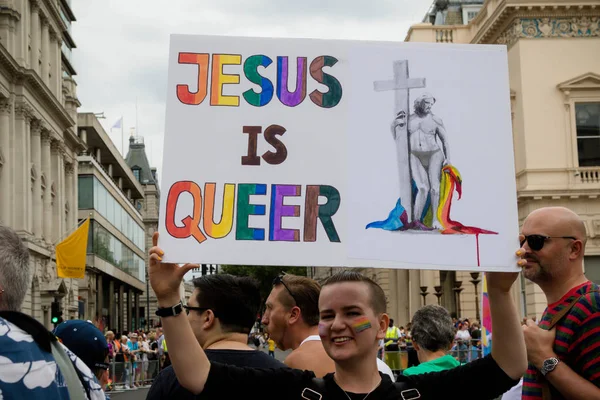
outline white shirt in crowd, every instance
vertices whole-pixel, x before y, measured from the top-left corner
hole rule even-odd
[[[458,339],[464,340],[468,340],[471,338],[470,334],[468,330],[459,330],[456,334],[455,338]]]

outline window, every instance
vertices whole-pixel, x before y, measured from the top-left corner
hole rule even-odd
[[[467,24],[476,17],[481,8],[481,5],[463,5],[462,8],[462,16],[463,22],[465,25]]]
[[[569,153],[569,166],[575,170],[573,183],[600,183],[598,172],[600,164],[600,74],[589,72],[558,84],[557,88],[563,93],[564,99],[565,120],[567,124],[568,134],[571,138]]]
[[[89,176],[78,176],[78,209],[93,209],[94,192],[93,187],[94,184],[93,177]]]
[[[139,183],[140,179],[140,169],[138,168],[134,168],[132,171],[134,176],[138,181]]]
[[[587,102],[575,103],[575,118],[577,141],[578,158],[580,167],[600,166],[600,101],[598,102]]]
[[[597,284],[600,284],[600,256],[584,256],[584,262],[585,274],[588,279]]]
[[[90,231],[92,236],[92,240],[88,242],[88,253],[94,254],[111,264],[120,269],[135,277],[145,283],[145,261],[135,253],[128,247],[110,233],[96,221],[91,221],[92,225]]]

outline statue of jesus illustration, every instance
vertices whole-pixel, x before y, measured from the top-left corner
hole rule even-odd
[[[435,103],[435,98],[429,94],[423,94],[414,101],[414,113],[409,116],[408,121],[409,159],[412,178],[417,191],[414,203],[413,220],[413,228],[425,230],[431,228],[439,230],[443,228],[438,218],[437,212],[432,212],[432,220],[430,228],[423,223],[427,211],[426,207],[429,194],[431,202],[431,209],[434,211],[438,210],[440,202],[440,185],[443,167],[450,164],[449,146],[442,120],[430,110]],[[392,132],[395,139],[396,129],[406,122],[400,115],[394,121],[392,125]]]

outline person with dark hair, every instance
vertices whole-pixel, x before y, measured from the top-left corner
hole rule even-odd
[[[451,317],[446,309],[438,305],[427,305],[418,310],[414,315],[412,321],[412,339],[420,364],[416,366],[408,368],[403,371],[403,375],[407,376],[420,374],[437,371],[441,371],[457,367],[461,364],[451,355],[448,353],[452,346],[454,337],[454,329]]]
[[[223,274],[204,276],[194,279],[193,283],[195,288],[184,308],[188,314],[188,319],[196,340],[205,351],[206,355],[211,361],[243,367],[268,368],[284,368],[284,364],[265,354],[248,346],[248,336],[254,324],[261,302],[258,282],[251,277],[239,277]],[[162,370],[154,382],[147,396],[147,400],[170,399],[193,399],[194,395],[179,384],[172,365]],[[166,335],[169,349],[175,345],[171,335]],[[169,350],[171,357],[173,352]]]
[[[318,300],[321,287],[315,280],[305,277],[286,274],[276,278],[273,283],[273,288],[266,301],[265,310],[262,321],[266,331],[269,335],[270,339],[274,340],[278,348],[284,351],[290,349],[294,350],[285,358],[285,364],[289,367],[314,371],[317,377],[321,377],[334,370],[334,364],[324,351],[318,332],[319,315]]]
[[[386,301],[384,291],[372,280],[354,271],[344,271],[331,277],[323,286],[319,298],[319,315],[318,332],[326,352],[335,361],[335,371],[321,379],[315,377],[314,372],[294,369],[265,369],[243,368],[211,362],[195,338],[190,322],[181,312],[179,288],[184,275],[199,265],[162,263],[164,251],[157,246],[158,233],[154,233],[150,252],[149,277],[158,301],[158,312],[169,343],[172,361],[180,384],[201,399],[223,398],[228,399],[252,398],[271,399],[336,399],[361,398],[395,400],[399,398],[423,400],[445,398],[460,388],[470,388],[460,393],[463,400],[479,400],[496,398],[516,384],[526,369],[527,363],[524,338],[510,290],[519,273],[486,273],[491,316],[494,322],[494,344],[491,355],[451,370],[397,378],[398,382],[394,383],[377,369],[376,356],[378,341],[385,336],[389,320],[386,310]]]

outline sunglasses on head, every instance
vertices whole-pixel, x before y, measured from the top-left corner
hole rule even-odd
[[[278,275],[273,281],[272,285],[275,286],[279,284],[282,284],[297,304],[298,304],[298,302],[292,291],[289,289],[283,280],[283,275]]]
[[[556,239],[564,239],[579,240],[575,237],[569,236],[563,236],[557,237],[547,236],[534,234],[532,235],[526,235],[524,240],[523,238],[520,244],[522,248],[526,241],[529,247],[534,251],[538,251],[542,249],[546,241],[551,238]]]
[[[185,310],[187,315],[189,315],[190,311],[197,311],[202,312],[210,309],[212,308],[206,307],[195,307],[191,306],[183,305],[183,307]],[[214,311],[213,312],[214,314]]]

